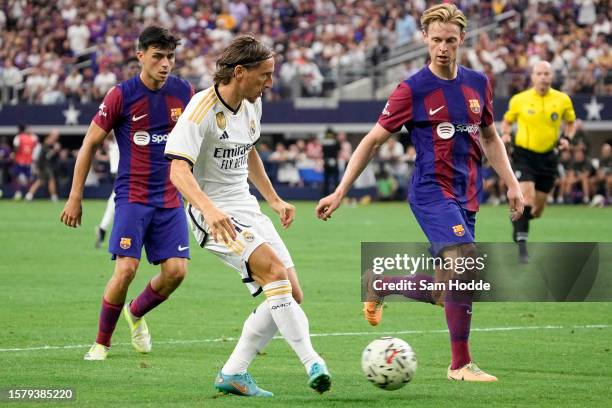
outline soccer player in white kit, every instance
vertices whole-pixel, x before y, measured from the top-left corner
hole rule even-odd
[[[250,194],[247,178],[251,181],[280,218],[283,227],[288,228],[294,218],[295,208],[278,196],[265,172],[262,161],[254,147],[260,137],[261,95],[264,90],[271,88],[274,60],[272,52],[252,36],[240,36],[235,39],[219,58],[213,86],[194,95],[168,138],[165,154],[171,162],[170,179],[189,203],[186,209],[195,237],[200,245],[217,255],[224,262],[238,271],[254,297],[263,292],[266,298],[245,321],[241,337],[229,359],[216,377],[215,386],[221,392],[247,396],[272,396],[273,394],[258,387],[246,370],[255,355],[264,348],[278,330],[303,363],[309,377],[308,386],[321,393],[331,387],[331,377],[324,361],[314,350],[310,340],[308,320],[299,303],[302,297],[293,263],[288,251],[268,217],[262,214],[256,198]]]

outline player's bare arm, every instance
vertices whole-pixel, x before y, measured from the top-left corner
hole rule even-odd
[[[507,197],[511,212],[511,216],[512,220],[517,220],[522,215],[524,208],[524,199],[518,181],[513,172],[508,159],[504,145],[493,124],[489,126],[481,129],[482,139],[482,147],[487,158],[491,165],[508,187]]]
[[[501,124],[501,128],[502,138],[503,143],[507,144],[511,142],[512,123],[504,119]]]
[[[171,161],[170,180],[184,197],[203,214],[206,224],[209,226],[211,235],[216,242],[222,241],[227,244],[229,242],[228,237],[232,240],[236,240],[236,231],[229,216],[217,208],[205,193],[201,189],[193,175],[191,165],[184,160],[176,159]]]
[[[91,165],[93,156],[98,148],[107,136],[107,132],[92,121],[90,125],[78,154],[75,166],[73,180],[69,197],[60,216],[60,220],[66,225],[75,228],[81,224],[82,210],[82,200],[85,181]]]
[[[316,216],[320,219],[325,221],[330,218],[331,214],[340,206],[342,200],[356,180],[371,160],[378,149],[388,140],[391,135],[387,130],[377,123],[375,125],[359,144],[350,159],[345,172],[339,185],[336,189],[334,193],[321,199],[316,209]]]
[[[295,207],[281,199],[276,192],[265,171],[263,163],[257,151],[254,149],[250,151],[248,158],[248,169],[249,173],[248,178],[255,186],[275,212],[279,215],[281,223],[284,229],[287,229],[293,221],[295,216]]]

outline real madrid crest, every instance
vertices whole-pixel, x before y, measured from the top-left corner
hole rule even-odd
[[[251,119],[250,124],[250,130],[251,136],[254,136],[256,132],[256,124],[254,119]]]
[[[217,113],[215,117],[217,126],[220,130],[225,130],[226,126],[226,119],[224,113],[221,111]]]

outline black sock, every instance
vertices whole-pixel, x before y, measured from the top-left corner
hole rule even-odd
[[[517,220],[513,222],[513,239],[515,242],[522,241],[527,241],[528,237],[529,227],[529,221],[532,217],[531,216],[531,206],[525,206],[524,211],[521,217]]]

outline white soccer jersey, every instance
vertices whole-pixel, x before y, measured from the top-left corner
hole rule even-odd
[[[120,155],[119,147],[115,138],[114,137],[111,139],[109,139],[108,147],[108,151],[110,167],[110,173],[116,176],[118,170]]]
[[[224,102],[214,86],[194,95],[168,137],[165,149],[165,154],[167,158],[187,160],[193,167],[193,174],[201,188],[217,206],[227,205],[252,207],[258,205],[256,199],[249,193],[247,160],[249,154],[260,136],[261,100],[259,98],[253,105],[244,99],[237,112],[233,112]]]

